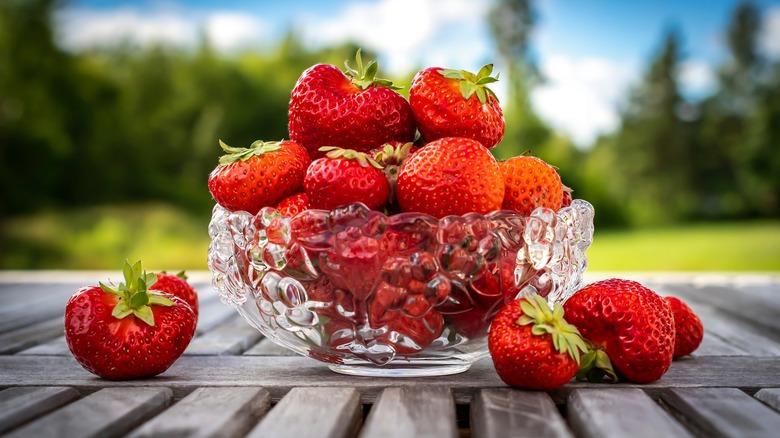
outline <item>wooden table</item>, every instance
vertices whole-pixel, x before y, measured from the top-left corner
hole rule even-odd
[[[428,436],[554,436],[559,437],[780,436],[780,275],[588,274],[588,281],[613,275],[635,279],[663,294],[683,297],[705,322],[705,340],[694,356],[675,362],[662,380],[646,385],[569,383],[560,390],[544,393],[508,389],[498,378],[488,358],[477,363],[467,373],[437,378],[370,378],[341,376],[312,359],[293,355],[264,338],[242,320],[232,308],[219,302],[205,272],[190,276],[201,296],[201,313],[197,333],[185,354],[165,373],[152,379],[124,382],[105,382],[82,369],[72,358],[63,337],[62,314],[67,297],[80,286],[122,277],[117,273],[54,272],[0,272],[0,431],[12,436],[180,436],[184,435],[278,437],[336,436],[405,437]]]

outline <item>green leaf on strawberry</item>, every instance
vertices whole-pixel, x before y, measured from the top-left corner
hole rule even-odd
[[[140,260],[132,265],[126,260],[123,269],[124,281],[114,288],[100,282],[99,284],[102,290],[117,296],[121,299],[113,309],[112,316],[118,319],[122,319],[130,315],[134,315],[150,326],[155,326],[154,316],[149,305],[173,306],[174,302],[159,293],[148,289],[157,282],[157,275],[144,271]]]

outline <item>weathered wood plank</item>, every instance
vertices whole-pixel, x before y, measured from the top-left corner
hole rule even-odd
[[[199,301],[199,315],[196,330],[196,335],[206,333],[225,323],[237,314],[236,310],[230,306],[223,304],[217,297],[204,294],[199,291],[199,297],[208,296],[208,298]]]
[[[0,333],[6,332],[58,317],[62,317],[67,300],[82,285],[70,284],[6,284],[0,283]]]
[[[246,356],[297,356],[298,353],[277,344],[267,338],[263,338],[256,344],[243,353]]]
[[[538,392],[519,391],[510,389],[480,390],[472,400],[470,407],[470,416],[471,436],[475,438],[491,438],[524,436],[569,438],[573,436],[552,400],[546,393]]]
[[[63,356],[67,356],[72,354],[66,342],[65,336],[61,336],[54,339],[18,352],[17,355],[44,355]]]
[[[707,436],[720,437],[763,437],[776,436],[780,428],[780,414],[736,388],[676,388],[663,392],[661,396],[662,400],[681,415],[697,429]]]
[[[0,433],[5,432],[68,403],[78,398],[78,391],[72,388],[64,387],[15,387],[0,391]]]
[[[0,333],[0,354],[11,354],[31,347],[48,341],[59,336],[64,335],[64,322],[62,317],[43,321],[14,330],[2,333]]]
[[[353,388],[295,388],[290,391],[247,436],[251,438],[280,437],[300,438],[313,437],[336,438],[354,436],[362,419],[362,413],[359,393]]]
[[[54,437],[59,436],[78,437],[110,437],[123,435],[131,429],[168,406],[172,400],[172,391],[167,388],[127,388],[107,388],[74,402],[39,419],[12,431],[8,437]]]
[[[749,353],[737,346],[735,346],[722,339],[705,326],[704,336],[700,345],[692,355],[693,357],[714,356],[750,356],[750,353]]]
[[[629,436],[634,437],[684,437],[691,436],[686,429],[670,416],[657,404],[639,388],[586,388],[574,390],[569,396],[567,407],[567,415],[571,426],[577,436],[588,437],[620,438]]]
[[[780,412],[780,388],[770,388],[766,389],[761,389],[755,394],[755,398],[763,402],[774,409]]]
[[[372,403],[384,387],[416,387],[422,382],[418,379],[370,378],[350,378],[330,371],[326,365],[304,356],[277,357],[265,356],[182,356],[168,371],[154,378],[127,382],[107,382],[97,378],[85,370],[70,356],[12,356],[0,356],[0,387],[17,386],[71,386],[83,393],[89,393],[107,386],[169,386],[179,399],[199,387],[222,386],[260,386],[268,390],[275,402],[294,387],[340,387],[346,384],[359,390],[365,403]],[[680,387],[737,387],[752,393],[762,388],[780,388],[780,358],[724,357],[712,356],[676,361],[661,379],[651,384],[620,383],[617,387],[634,387],[642,389],[655,398],[662,389]],[[507,387],[498,377],[489,358],[478,361],[465,373],[438,377],[430,382],[451,388],[457,403],[468,403],[475,392],[482,389]],[[563,404],[571,390],[578,388],[592,388],[592,384],[572,381],[559,390],[549,392],[556,404]]]
[[[376,404],[372,407],[360,436],[368,438],[429,436],[434,437],[458,437],[458,431],[454,401],[450,389],[443,386],[424,386],[419,384],[415,387],[388,388],[383,391]]]
[[[199,388],[173,406],[132,432],[129,436],[135,438],[143,437],[176,436],[225,438],[243,436],[251,429],[270,407],[270,395],[264,389],[255,387],[224,387],[222,388]]]
[[[780,301],[761,299],[757,296],[740,295],[740,291],[734,288],[710,285],[701,287],[695,287],[688,285],[669,285],[664,288],[670,290],[687,301],[689,300],[707,304],[728,315],[739,318],[744,322],[757,328],[759,332],[764,333],[779,342],[780,340]],[[740,297],[738,303],[736,297]]]
[[[200,336],[196,336],[185,351],[183,355],[235,355],[239,354],[259,341],[262,337],[261,333],[256,329],[248,324],[241,316],[236,313],[234,317],[231,317],[228,321],[208,332]]]

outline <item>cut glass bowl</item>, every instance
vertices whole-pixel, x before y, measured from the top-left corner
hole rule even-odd
[[[486,336],[491,320],[503,304],[525,294],[538,293],[551,302],[563,302],[580,287],[587,264],[586,251],[593,238],[593,207],[585,200],[574,200],[571,206],[555,211],[540,207],[527,217],[505,210],[483,215],[474,213],[437,219],[420,213],[404,213],[388,216],[357,203],[333,211],[307,210],[289,219],[267,206],[256,215],[215,206],[209,228],[208,264],[212,274],[212,283],[224,303],[231,305],[253,326],[272,341],[298,353],[328,363],[332,370],[346,374],[384,376],[426,376],[452,374],[467,370],[475,361],[487,355]]]

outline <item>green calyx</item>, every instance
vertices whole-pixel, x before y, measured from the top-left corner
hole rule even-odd
[[[245,161],[254,156],[258,156],[281,149],[281,146],[279,142],[266,142],[259,140],[252,143],[249,148],[240,148],[232,147],[219,140],[219,143],[225,154],[219,158],[219,164],[228,164],[239,161]]]
[[[579,366],[581,359],[580,352],[588,352],[589,348],[576,327],[566,322],[564,318],[564,311],[560,303],[555,302],[552,310],[549,306],[548,302],[541,296],[534,294],[521,302],[520,306],[524,313],[516,322],[520,325],[533,324],[532,333],[538,336],[548,334],[552,336],[554,347],[558,352],[569,355]]]
[[[406,158],[409,154],[413,146],[413,142],[409,142],[395,148],[392,144],[385,144],[379,152],[375,154],[373,158],[380,164],[384,166],[393,165],[400,165]]]
[[[371,166],[381,171],[384,167],[373,158],[364,153],[349,149],[345,149],[333,146],[324,146],[317,149],[322,152],[326,152],[326,157],[333,159],[339,159],[354,160],[358,162],[361,166],[366,167]]]
[[[151,291],[148,289],[158,281],[155,273],[148,273],[142,268],[141,260],[131,265],[126,259],[123,272],[125,282],[120,282],[118,286],[111,287],[101,282],[100,286],[103,291],[118,296],[120,300],[112,311],[112,316],[118,319],[122,319],[132,314],[151,326],[155,325],[154,317],[151,307],[152,305],[173,306],[175,303],[164,295],[155,291]]]
[[[494,77],[491,76],[493,69],[493,64],[487,64],[481,68],[477,74],[472,73],[468,71],[447,69],[441,70],[440,74],[446,78],[460,81],[460,90],[463,98],[467,100],[476,94],[480,103],[485,104],[488,100],[488,94],[497,99],[495,93],[486,85],[498,81],[498,74]]]
[[[592,348],[582,357],[582,361],[579,369],[576,375],[576,379],[582,381],[588,381],[594,383],[605,383],[603,382],[617,383],[619,380],[609,358],[604,350],[597,348]]]
[[[354,85],[362,90],[365,90],[372,86],[377,86],[389,88],[395,90],[401,89],[402,87],[395,86],[390,80],[378,78],[376,76],[378,69],[378,65],[376,61],[369,62],[368,65],[364,66],[361,55],[361,49],[357,49],[355,60],[357,68],[353,69],[349,64],[349,61],[345,61],[346,73],[351,79],[351,81]]]

